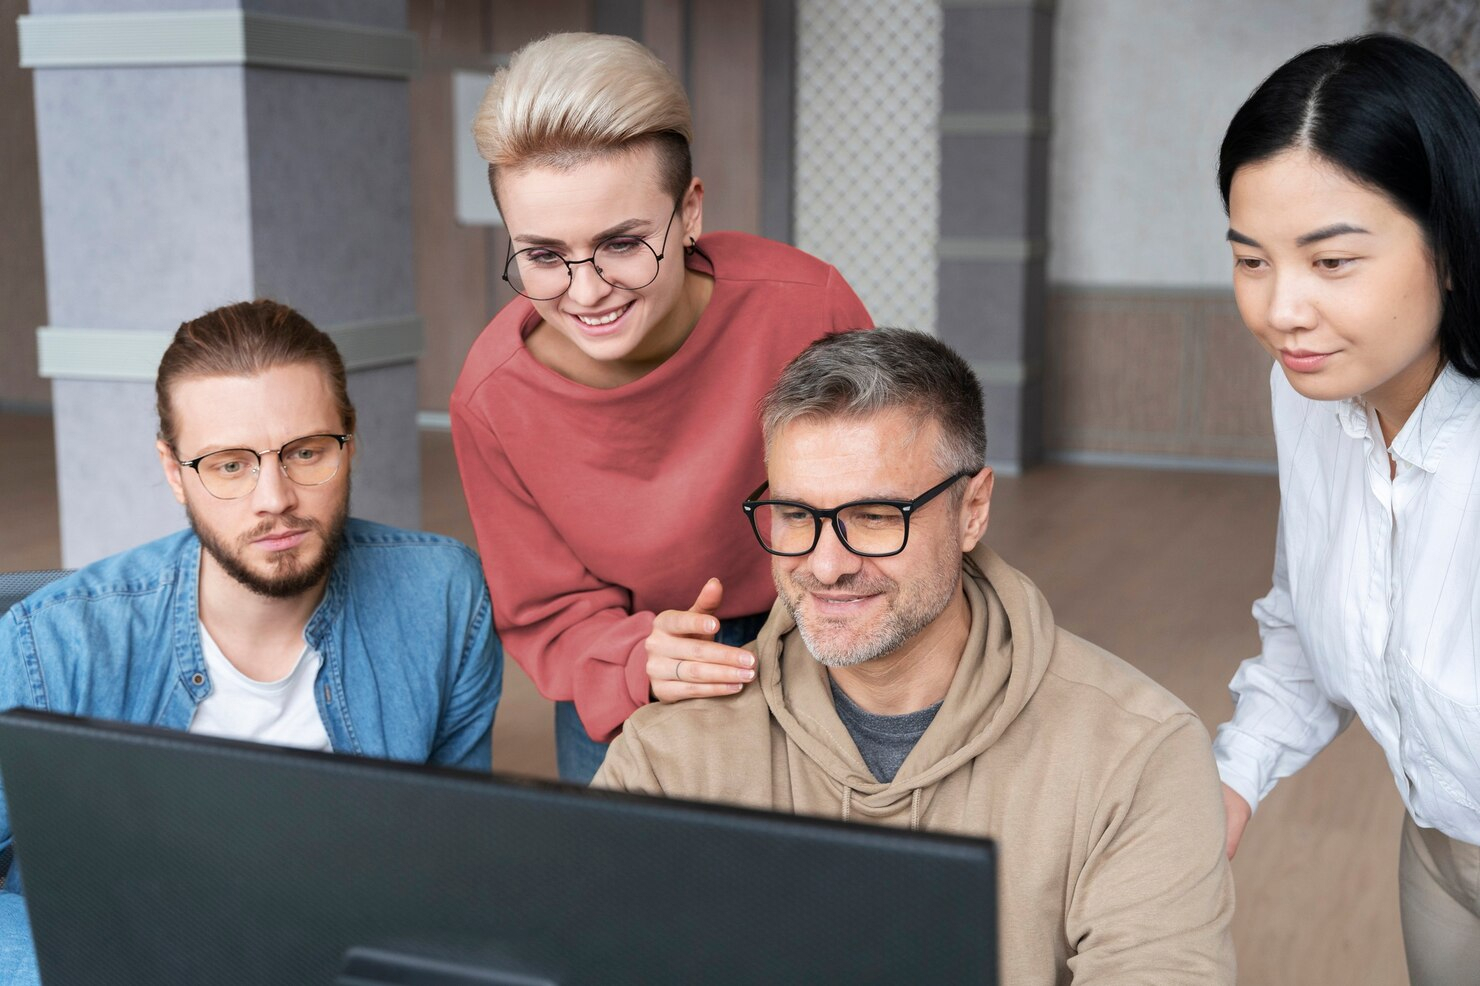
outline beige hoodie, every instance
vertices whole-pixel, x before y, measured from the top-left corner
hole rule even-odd
[[[1234,982],[1232,877],[1224,853],[1224,814],[1207,732],[1197,718],[1170,693],[1114,656],[1055,626],[1047,602],[1030,581],[983,546],[965,560],[963,581],[973,620],[963,656],[935,719],[889,784],[875,781],[834,709],[824,668],[808,654],[787,611],[778,603],[756,642],[757,683],[734,696],[644,707],[629,719],[592,784],[615,789],[996,839],[1000,848],[998,921],[1003,984],[1221,984]]]

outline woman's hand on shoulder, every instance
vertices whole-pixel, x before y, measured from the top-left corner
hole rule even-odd
[[[711,578],[702,588],[694,604],[687,610],[665,610],[655,617],[652,631],[646,640],[647,659],[646,668],[653,697],[660,702],[675,702],[693,698],[721,696],[736,693],[755,676],[755,657],[748,651],[716,642],[714,638],[719,628],[719,621],[715,614],[722,600],[723,588],[719,580]]]

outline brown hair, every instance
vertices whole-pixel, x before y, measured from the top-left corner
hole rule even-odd
[[[177,432],[170,395],[172,384],[181,378],[219,376],[254,376],[276,367],[309,363],[322,369],[328,380],[346,431],[353,434],[357,415],[347,393],[346,373],[339,353],[331,338],[290,307],[265,299],[223,306],[182,324],[161,360],[156,381],[156,400],[159,419],[159,438],[173,448]]]
[[[547,166],[566,171],[604,154],[630,152],[642,146],[653,146],[657,154],[660,184],[675,201],[687,191],[692,175],[690,144],[693,134],[689,101],[680,81],[654,53],[629,37],[583,33],[549,34],[521,48],[492,78],[472,126],[480,155],[489,162],[489,179],[497,201],[497,171]]]

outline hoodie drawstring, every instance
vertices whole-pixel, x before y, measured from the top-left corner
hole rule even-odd
[[[919,830],[921,826],[920,813],[921,815],[922,789],[916,788],[912,791],[910,827],[911,830]],[[841,821],[846,822],[850,821],[853,792],[851,787],[844,785],[842,802]]]

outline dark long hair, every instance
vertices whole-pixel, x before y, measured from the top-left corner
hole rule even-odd
[[[1233,175],[1242,166],[1264,160],[1290,148],[1305,148],[1341,169],[1358,182],[1387,196],[1421,228],[1434,257],[1444,306],[1438,332],[1441,357],[1470,379],[1480,378],[1480,180],[1480,102],[1467,83],[1443,59],[1419,45],[1392,35],[1373,34],[1312,48],[1292,58],[1266,79],[1235,114],[1221,144],[1218,179],[1226,212]]]

